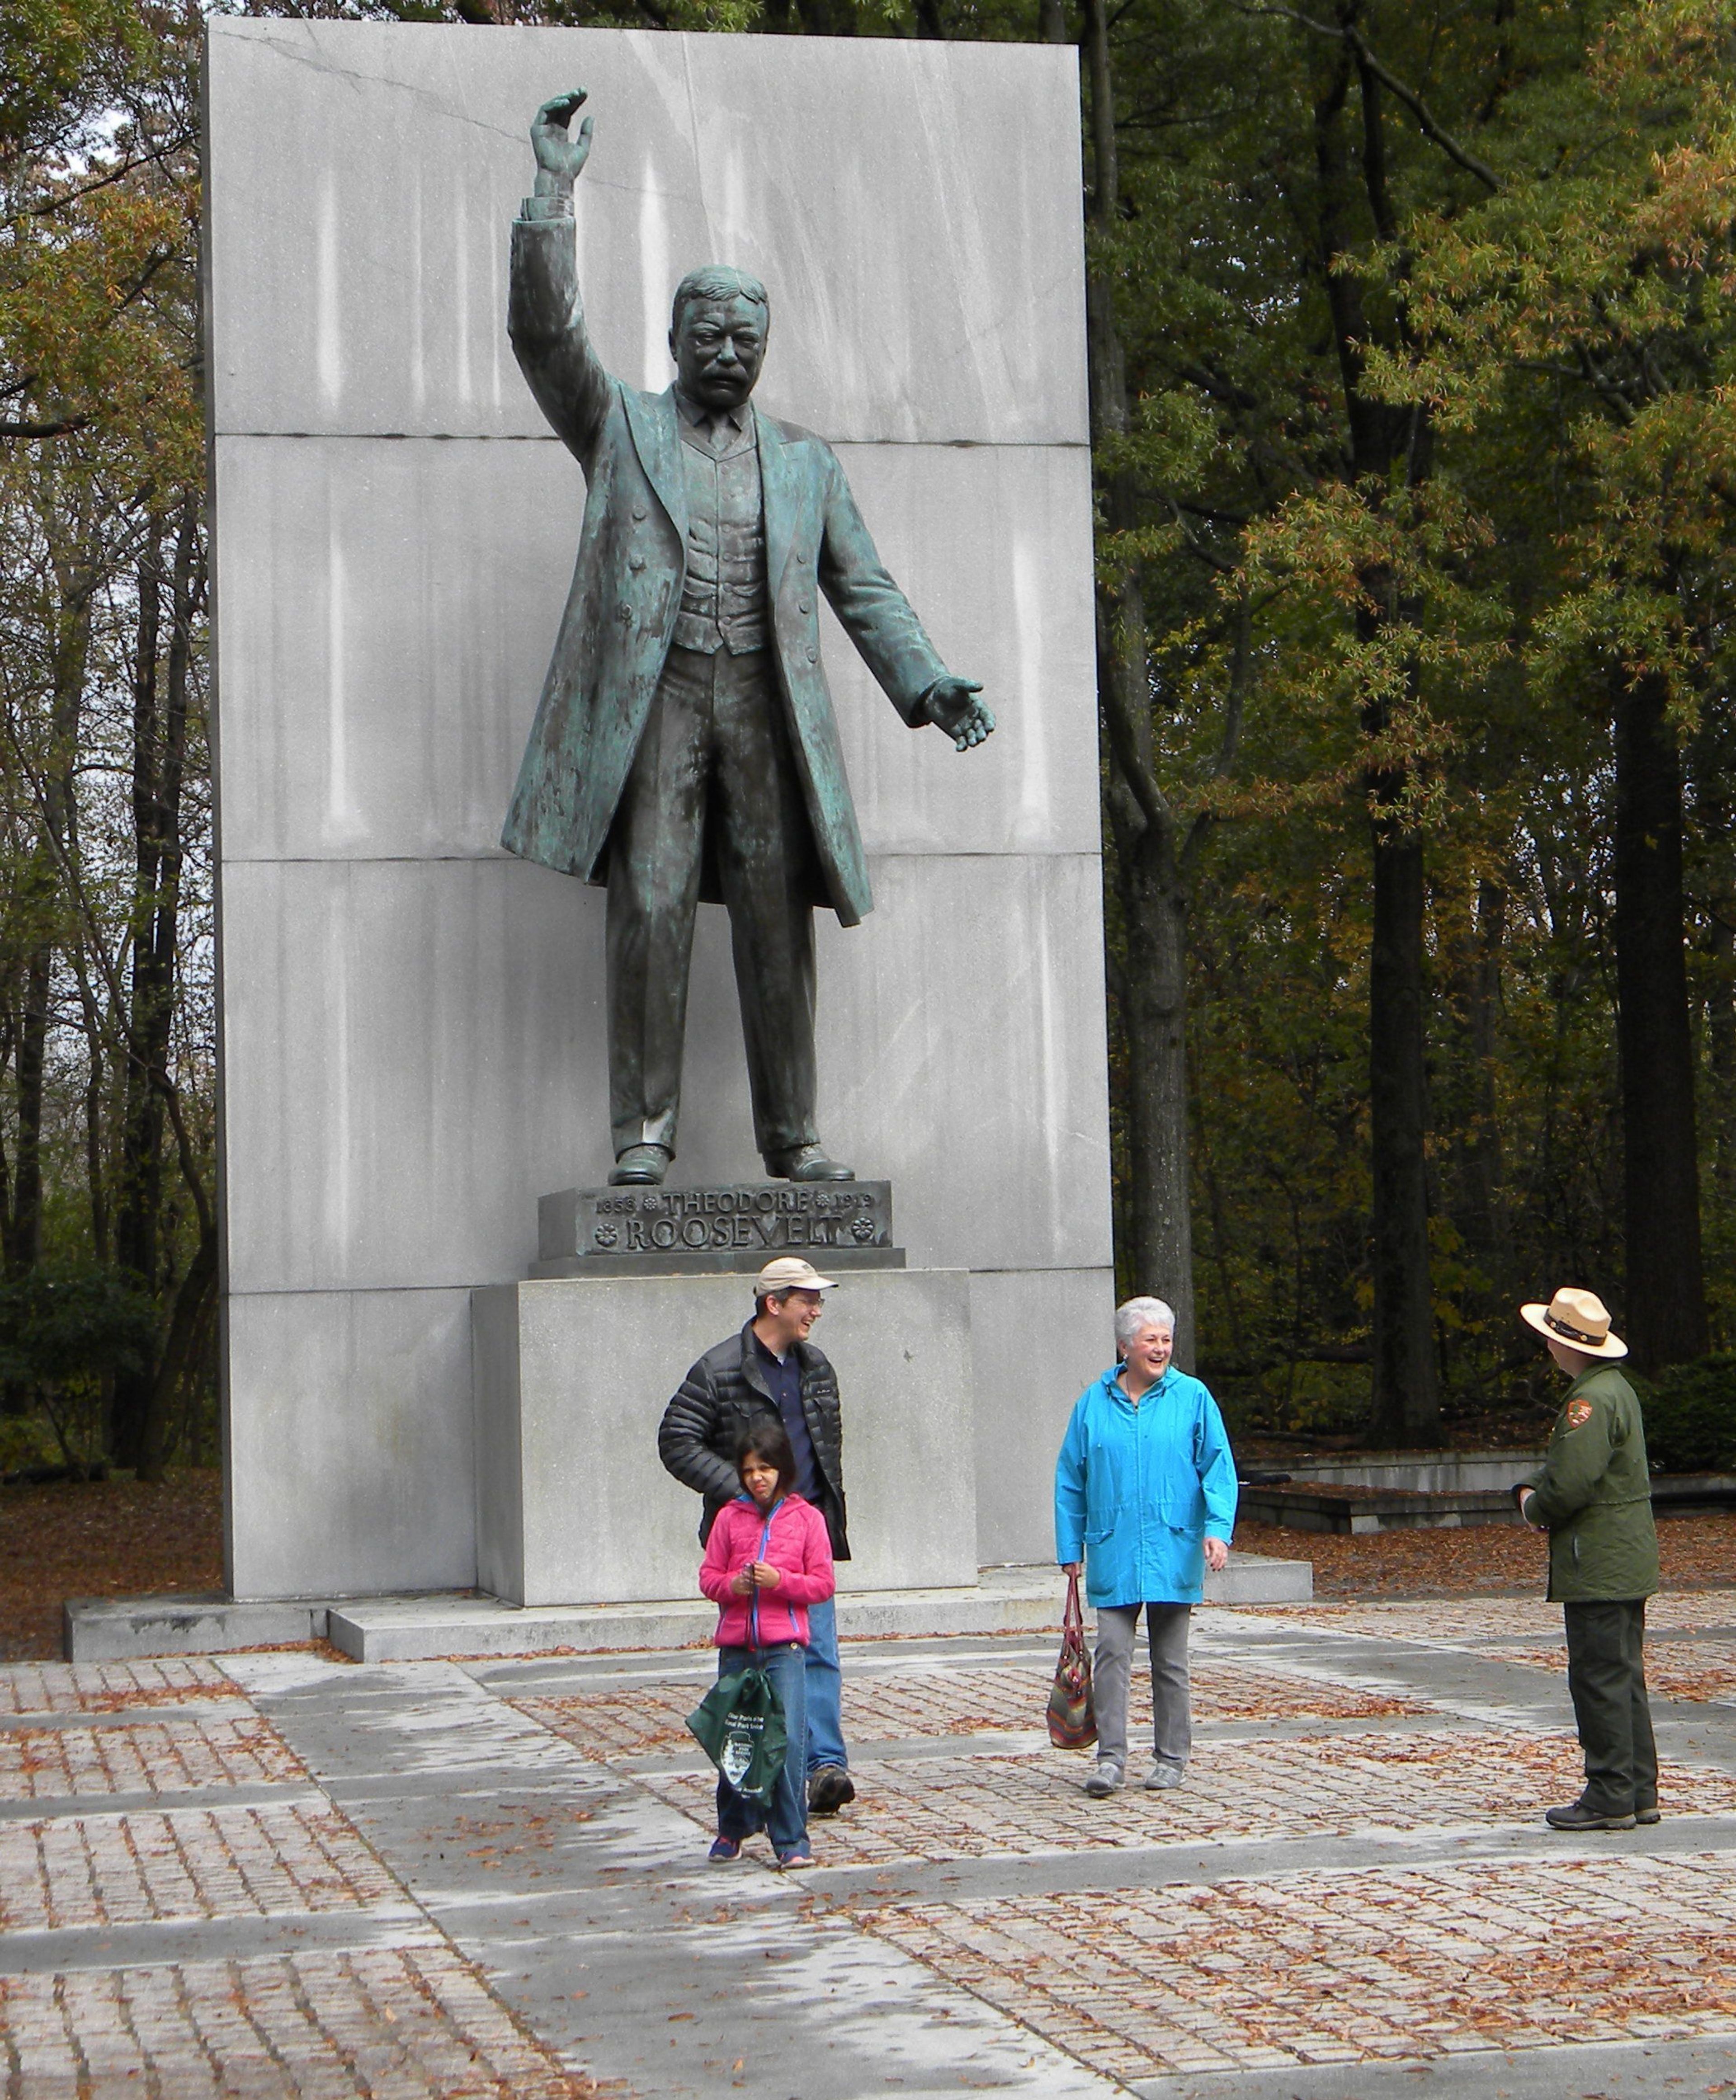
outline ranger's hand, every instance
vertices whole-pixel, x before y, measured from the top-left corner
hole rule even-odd
[[[587,99],[587,90],[579,89],[554,97],[541,106],[531,127],[530,135],[538,167],[537,193],[547,194],[551,188],[570,188],[585,165],[591,143],[594,118],[587,116],[580,126],[576,139],[568,137],[568,125]]]
[[[978,697],[983,690],[980,683],[949,674],[937,681],[925,696],[930,718],[950,737],[961,753],[984,741],[996,726],[994,716]]]
[[[1219,1572],[1226,1565],[1229,1556],[1229,1548],[1226,1542],[1215,1537],[1207,1537],[1203,1543],[1206,1565],[1213,1572]]]

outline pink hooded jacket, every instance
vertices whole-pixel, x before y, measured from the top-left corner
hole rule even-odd
[[[776,1587],[758,1590],[758,1646],[794,1642],[806,1646],[810,1639],[807,1605],[829,1599],[835,1591],[835,1573],[825,1520],[820,1511],[794,1493],[784,1496],[766,1519],[745,1493],[722,1507],[713,1523],[700,1572],[700,1591],[721,1608],[713,1643],[720,1648],[754,1645],[750,1619],[753,1596],[736,1597],[729,1586],[735,1573],[761,1559],[780,1570],[782,1578]]]

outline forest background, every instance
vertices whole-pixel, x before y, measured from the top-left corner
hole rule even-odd
[[[1731,714],[1736,457],[1736,0],[387,0],[245,13],[1077,43],[1084,93],[1117,1244],[1121,1284],[1172,1301],[1179,1340],[1243,1432],[1422,1445],[1538,1419],[1548,1380],[1513,1308],[1571,1279],[1602,1292],[1646,1375],[1700,1399],[1691,1462],[1736,1462],[1736,721]],[[0,33],[0,1469],[212,1462],[217,1443],[213,952],[197,137],[202,11],[131,0],[10,0]]]

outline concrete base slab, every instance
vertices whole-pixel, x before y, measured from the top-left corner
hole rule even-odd
[[[414,1661],[462,1655],[519,1655],[563,1648],[581,1652],[671,1649],[710,1643],[715,1609],[698,1598],[630,1604],[522,1607],[470,1592],[409,1596],[243,1604],[218,1595],[69,1599],[64,1608],[65,1657],[77,1662],[227,1652],[326,1639],[358,1661]],[[907,1590],[843,1590],[839,1596],[839,1626],[846,1638],[934,1636],[1045,1630],[1058,1624],[1062,1586],[1052,1566],[984,1568],[976,1586]],[[1206,1577],[1206,1602],[1221,1606],[1308,1601],[1313,1594],[1310,1563],[1249,1555]]]
[[[1314,1594],[1311,1562],[1233,1554],[1224,1569],[1216,1573],[1207,1572],[1203,1591],[1207,1604],[1230,1606],[1311,1601]]]
[[[1473,2049],[1436,2058],[1206,2073],[1138,2080],[1129,2089],[1141,2100],[1488,2100],[1491,2094],[1517,2100],[1663,2100],[1664,2094],[1719,2093],[1736,2073],[1736,2034],[1698,2040],[1541,2046],[1521,2051]]]
[[[564,1649],[587,1652],[709,1645],[715,1624],[715,1609],[700,1599],[635,1604],[519,1608],[489,1597],[373,1599],[331,1609],[328,1638],[356,1661],[387,1662],[463,1655],[513,1655]],[[930,1637],[1046,1630],[1058,1626],[1062,1586],[1053,1567],[985,1568],[976,1586],[921,1590],[839,1591],[837,1625],[844,1638]],[[1207,1579],[1207,1601],[1225,1604],[1306,1601],[1312,1595],[1311,1564],[1250,1557]]]
[[[326,1635],[328,1605],[325,1600],[241,1602],[215,1594],[68,1599],[63,1606],[63,1647],[66,1660],[77,1663],[130,1660],[175,1654],[214,1653],[323,1639]]]

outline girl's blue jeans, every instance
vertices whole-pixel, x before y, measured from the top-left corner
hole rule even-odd
[[[767,1648],[727,1647],[718,1650],[719,1678],[751,1668],[762,1669],[771,1678],[783,1705],[788,1738],[785,1760],[769,1807],[740,1795],[720,1776],[716,1791],[718,1835],[741,1841],[765,1828],[776,1851],[781,1852],[806,1841],[807,1824],[806,1790],[807,1754],[806,1707],[806,1650],[800,1643],[788,1643]]]

